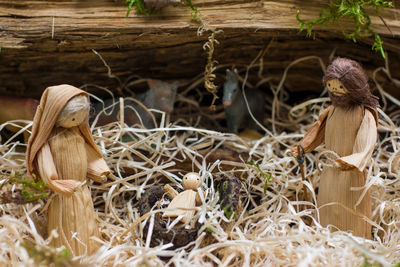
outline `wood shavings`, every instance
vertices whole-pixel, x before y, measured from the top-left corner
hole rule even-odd
[[[295,146],[327,103],[326,95],[291,107],[284,100],[284,80],[272,86],[275,91],[274,118],[264,125],[272,133],[274,124],[277,135],[267,134],[259,141],[248,141],[234,135],[221,133],[216,127],[203,128],[213,125],[206,116],[197,119],[199,107],[190,101],[179,102],[172,116],[183,115],[173,123],[165,119],[153,129],[135,128],[117,122],[101,127],[92,126],[96,142],[100,145],[113,174],[106,183],[90,185],[103,239],[101,248],[92,256],[76,257],[72,260],[85,265],[132,266],[138,265],[163,266],[218,266],[307,266],[312,265],[335,266],[360,266],[366,262],[392,266],[400,261],[400,199],[398,193],[400,189],[399,156],[400,117],[399,101],[391,98],[383,91],[387,103],[380,112],[379,127],[379,139],[368,170],[370,174],[365,188],[370,188],[373,201],[373,240],[366,240],[341,231],[332,232],[320,226],[316,200],[320,171],[322,166],[331,164],[336,155],[320,146],[317,151],[306,155],[306,180],[302,182],[299,168],[288,148]],[[202,190],[206,196],[201,205],[196,207],[193,221],[202,223],[197,238],[186,246],[171,250],[172,244],[163,242],[150,249],[143,232],[147,225],[147,237],[153,234],[150,225],[164,210],[156,205],[150,213],[140,214],[136,203],[148,190],[156,185],[179,185],[182,175],[192,171],[199,173],[203,180]],[[44,217],[47,208],[45,199],[32,204],[0,204],[0,266],[32,266],[34,262],[21,244],[27,240],[39,247],[48,247],[49,240],[39,234],[37,221],[34,216]],[[228,219],[219,207],[218,194],[214,187],[214,178],[221,173],[235,174],[241,182],[240,200],[243,209]],[[26,174],[23,149],[25,145],[13,138],[1,141],[0,154],[1,184],[12,170],[21,174]],[[246,163],[251,160],[266,173],[271,173],[271,180],[264,194],[265,178],[257,169]],[[18,186],[3,185],[2,192],[17,190]],[[303,184],[307,186],[309,201],[303,201]],[[225,155],[228,150],[230,158],[213,158],[213,155]],[[130,140],[122,142],[122,136],[128,136]],[[262,80],[269,77],[258,77]]]

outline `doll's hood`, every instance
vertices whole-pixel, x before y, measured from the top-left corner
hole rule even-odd
[[[47,141],[55,124],[59,114],[70,99],[81,94],[89,97],[87,93],[73,86],[64,84],[62,85],[48,87],[43,94],[33,120],[32,133],[29,139],[27,148],[26,159],[27,169],[29,173],[37,173],[34,162],[38,152]],[[95,143],[91,134],[89,125],[87,120],[79,126],[80,131],[86,142],[94,148],[98,155],[98,156],[102,158],[102,154]]]

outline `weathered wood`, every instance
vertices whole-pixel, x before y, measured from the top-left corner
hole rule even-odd
[[[0,0],[0,44],[2,48],[0,56],[0,93],[5,94],[38,97],[47,86],[63,83],[67,83],[78,86],[88,83],[93,83],[115,89],[120,86],[118,80],[107,77],[107,70],[97,55],[92,52],[93,48],[101,54],[113,71],[122,81],[131,75],[163,79],[190,79],[203,72],[206,59],[202,46],[207,39],[208,33],[198,37],[196,32],[200,24],[190,20],[190,10],[187,6],[167,7],[158,15],[149,17],[136,15],[133,10],[129,18],[125,17],[127,6],[125,1],[90,0],[86,1],[71,0],[61,1],[12,1]],[[215,51],[215,59],[221,64],[247,65],[265,45],[274,39],[270,49],[264,58],[266,72],[277,80],[282,76],[282,70],[293,60],[302,56],[311,55],[321,56],[327,64],[330,53],[336,48],[336,54],[351,57],[362,62],[366,69],[371,70],[384,64],[379,54],[370,50],[371,39],[361,39],[357,44],[343,39],[342,34],[335,28],[324,28],[316,32],[314,39],[306,38],[304,33],[299,33],[295,15],[298,8],[302,10],[302,18],[307,19],[316,17],[326,1],[298,1],[204,0],[195,2],[208,26],[224,30],[216,36],[220,42]],[[399,55],[400,49],[398,42],[400,32],[399,9],[391,9],[383,15],[392,32],[393,36],[378,17],[372,17],[373,28],[383,36],[385,49],[390,53],[392,73],[396,77],[400,77]],[[287,86],[294,90],[321,90],[321,72],[315,61],[307,61],[289,72]]]

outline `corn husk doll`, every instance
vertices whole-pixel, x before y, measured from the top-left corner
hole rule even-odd
[[[170,186],[168,184],[164,186],[164,189],[168,195],[172,200],[161,218],[167,219],[166,218],[174,219],[180,216],[180,222],[187,224],[192,218],[194,214],[194,210],[192,210],[196,205],[201,205],[201,200],[200,196],[196,190],[201,186],[202,181],[200,175],[192,172],[185,175],[182,180],[182,184],[184,189],[180,194]]]
[[[35,114],[31,136],[28,143],[27,154],[27,166],[29,173],[35,174],[43,179],[50,189],[56,193],[55,197],[50,200],[48,211],[48,233],[50,234],[53,230],[57,230],[58,236],[52,240],[51,246],[57,247],[64,246],[75,255],[92,254],[98,247],[98,243],[93,239],[100,236],[90,192],[86,184],[87,178],[100,182],[105,180],[105,176],[110,172],[100,151],[96,145],[91,134],[88,122],[89,106],[89,98],[87,93],[70,85],[60,85],[47,88],[41,97],[40,104]]]
[[[323,142],[327,149],[335,152],[340,156],[335,161],[333,167],[324,167],[320,177],[320,183],[317,202],[319,210],[320,222],[323,226],[332,225],[341,230],[350,231],[355,235],[371,239],[371,225],[364,219],[371,218],[371,199],[369,191],[362,195],[366,180],[366,168],[374,148],[377,137],[377,116],[378,98],[369,91],[368,78],[359,64],[352,60],[344,58],[336,58],[327,69],[323,81],[324,85],[328,88],[332,105],[322,112],[318,119],[307,132],[301,142],[305,152],[310,152]]]

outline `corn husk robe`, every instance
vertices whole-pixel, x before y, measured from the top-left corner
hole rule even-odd
[[[93,239],[100,236],[90,192],[85,182],[88,177],[100,182],[101,176],[109,173],[109,169],[104,160],[92,137],[87,118],[81,125],[71,128],[56,127],[55,123],[59,114],[70,99],[81,94],[88,96],[86,92],[68,85],[62,85],[47,88],[43,94],[37,111],[34,118],[32,133],[28,143],[27,154],[27,165],[28,171],[41,177],[51,189],[57,193],[50,201],[48,212],[48,233],[56,229],[58,236],[52,240],[51,246],[57,247],[64,246],[75,255],[91,254],[99,247]]]
[[[319,209],[320,221],[322,226],[332,225],[341,230],[350,231],[355,235],[367,238],[371,238],[371,225],[363,219],[371,217],[371,199],[369,191],[363,196],[361,202],[356,205],[360,198],[366,181],[366,168],[374,148],[377,137],[377,114],[374,109],[362,106],[358,106],[347,108],[330,106],[321,114],[319,118],[312,126],[305,135],[301,143],[304,148],[306,153],[311,151],[319,145],[324,142],[327,149],[336,152],[340,157],[337,161],[351,169],[344,171],[334,167],[325,167],[321,173],[319,191],[317,200]]]
[[[168,206],[162,217],[165,218],[170,218],[172,219],[182,215],[183,217],[179,220],[183,223],[190,222],[194,214],[194,210],[189,210],[197,205],[201,203],[200,197],[196,191],[189,189],[180,193],[175,197],[173,198],[171,202]]]

